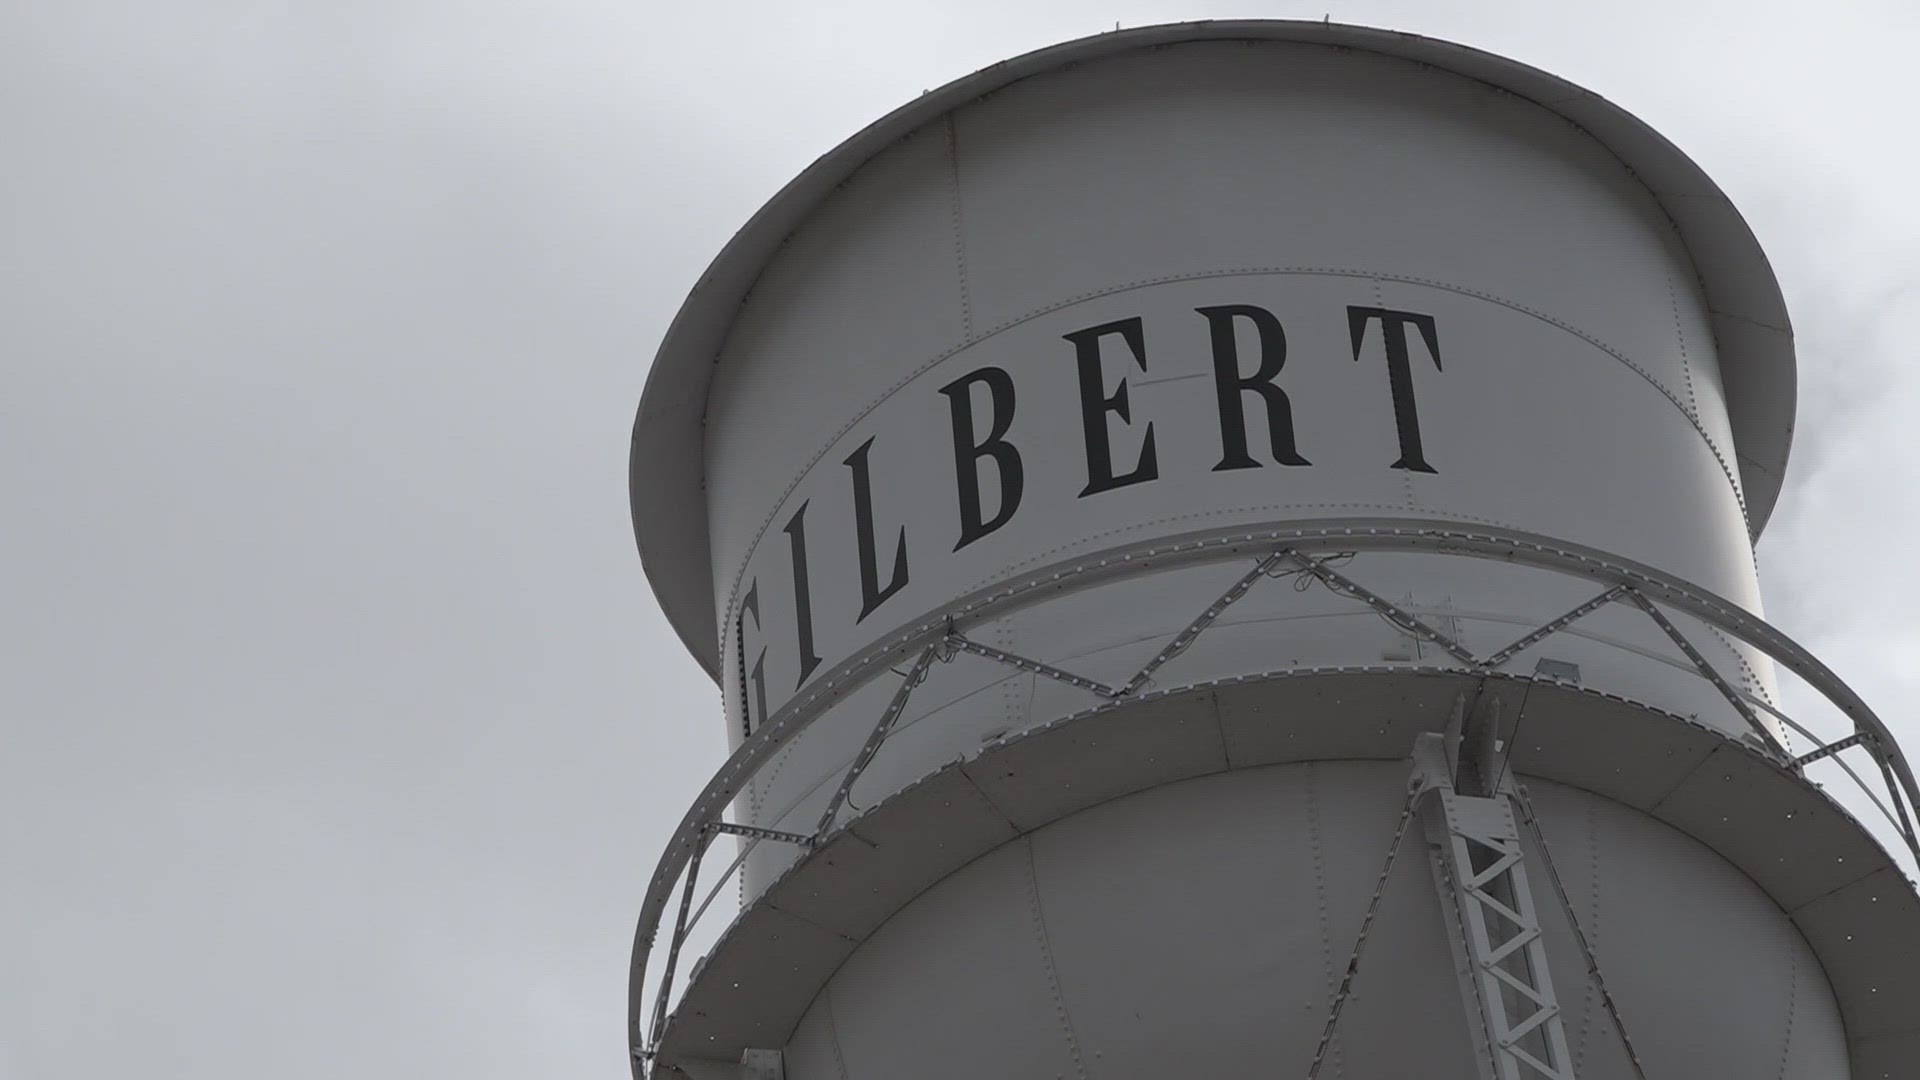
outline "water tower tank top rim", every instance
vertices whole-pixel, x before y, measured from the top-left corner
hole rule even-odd
[[[744,297],[774,252],[831,191],[887,146],[945,113],[1023,79],[1066,66],[1153,46],[1225,40],[1280,42],[1337,46],[1415,61],[1505,90],[1572,121],[1618,158],[1646,185],[1662,211],[1672,220],[1700,276],[1721,361],[1731,426],[1753,535],[1758,537],[1776,502],[1790,448],[1795,400],[1795,362],[1790,324],[1777,280],[1751,229],[1725,195],[1690,158],[1642,121],[1590,91],[1518,62],[1446,41],[1375,28],[1307,21],[1247,20],[1177,23],[1120,30],[1053,46],[994,65],[922,95],[835,147],[784,187],[738,232],[701,276],[671,324],[648,375],[633,434],[629,475],[635,537],[650,583],[668,619],[696,659],[717,678],[719,655],[711,585],[704,461],[704,415],[715,362]]]

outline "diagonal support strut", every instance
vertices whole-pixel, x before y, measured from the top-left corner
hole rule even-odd
[[[1281,549],[1280,554],[1297,563],[1333,591],[1359,599],[1394,624],[1439,647],[1469,666],[1478,667],[1479,663],[1469,650],[1404,609],[1336,571],[1322,561],[1290,547]]]
[[[1761,738],[1768,747],[1778,749],[1779,743],[1774,733],[1762,724],[1757,715],[1740,694],[1719,673],[1653,602],[1638,590],[1629,589],[1627,593],[1630,599],[1646,613],[1697,669],[1728,701],[1736,711]]]

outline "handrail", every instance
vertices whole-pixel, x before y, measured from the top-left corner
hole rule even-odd
[[[671,986],[662,986],[651,1030],[641,1030],[648,959],[674,885],[703,852],[728,806],[756,771],[836,703],[910,656],[920,653],[919,671],[929,656],[969,643],[959,634],[967,627],[1065,594],[1089,589],[1152,564],[1157,569],[1219,561],[1256,552],[1266,573],[1279,555],[1339,593],[1352,596],[1437,643],[1477,670],[1492,670],[1520,651],[1511,647],[1480,661],[1413,616],[1327,567],[1310,551],[1431,553],[1506,562],[1596,580],[1610,587],[1602,596],[1544,625],[1534,644],[1590,612],[1613,603],[1637,604],[1667,633],[1743,717],[1754,723],[1752,711],[1653,605],[1666,605],[1759,650],[1813,687],[1848,717],[1884,775],[1910,853],[1920,860],[1920,846],[1907,807],[1920,808],[1920,785],[1886,725],[1842,680],[1804,648],[1747,610],[1701,587],[1628,559],[1535,533],[1420,519],[1362,519],[1335,525],[1288,523],[1196,533],[1118,547],[1046,567],[962,597],[843,661],[782,707],[734,752],[703,790],[676,828],[649,884],[637,926],[629,986],[629,1037],[636,1080],[645,1080]],[[1179,651],[1246,590],[1238,585],[1179,635]],[[1085,680],[1105,697],[1125,701],[1147,682],[1137,677],[1118,689]],[[669,951],[676,955],[687,927],[682,913]],[[891,707],[874,734],[881,738],[898,710]],[[835,808],[830,807],[814,838],[830,829]],[[1009,654],[1002,661],[1030,665],[1039,663]],[[858,773],[851,771],[841,788],[850,788]],[[1793,762],[1774,747],[1784,766]]]

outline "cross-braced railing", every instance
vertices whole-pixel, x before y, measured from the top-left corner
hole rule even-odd
[[[782,708],[741,745],[702,792],[673,835],[650,883],[636,936],[630,988],[630,1034],[637,1077],[646,1076],[666,1022],[680,951],[692,927],[757,843],[774,841],[811,849],[832,831],[857,782],[876,757],[932,665],[965,653],[1117,701],[1141,695],[1160,668],[1189,648],[1230,608],[1267,578],[1303,578],[1363,604],[1403,631],[1450,654],[1466,673],[1490,674],[1522,653],[1603,608],[1622,603],[1640,608],[1749,727],[1757,745],[1796,772],[1829,758],[1864,792],[1898,835],[1908,856],[1920,861],[1913,809],[1920,801],[1920,786],[1885,725],[1862,700],[1811,654],[1748,611],[1688,582],[1606,553],[1532,534],[1417,520],[1370,520],[1340,525],[1299,525],[1194,535],[1116,549],[1047,568],[961,599],[847,660]],[[1138,572],[1149,563],[1156,570],[1248,556],[1256,559],[1251,569],[1196,615],[1126,682],[1117,686],[972,640],[965,631],[1028,606]],[[1342,557],[1365,552],[1406,552],[1497,560],[1594,580],[1599,593],[1484,657],[1336,568]],[[809,834],[725,821],[723,812],[768,761],[837,703],[892,671],[901,681]],[[1667,615],[1679,612],[1765,655],[1820,693],[1854,724],[1851,733],[1825,741],[1774,706],[1735,688]],[[693,905],[700,862],[712,839],[724,833],[749,841],[697,908]],[[676,884],[685,881],[648,1025],[641,1027],[651,949]],[[1791,758],[1759,716],[1762,710],[1816,744],[1813,750]],[[1839,754],[1854,748],[1871,757],[1883,782],[1879,793]],[[901,674],[895,667],[908,659],[913,667]]]

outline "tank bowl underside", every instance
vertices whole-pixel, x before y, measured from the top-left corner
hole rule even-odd
[[[1648,1076],[1898,1077],[1920,1058],[1920,900],[1881,847],[1819,789],[1781,763],[1686,719],[1571,684],[1523,677],[1359,668],[1254,676],[1173,689],[1064,718],[933,773],[822,840],[738,917],[696,972],[663,1034],[655,1076],[734,1077],[746,1048],[786,1048],[789,1078],[1242,1075],[1257,1069],[1307,1074],[1406,799],[1409,751],[1418,732],[1441,730],[1463,697],[1493,694],[1525,718],[1508,765],[1533,793],[1548,851],[1530,847],[1543,933],[1580,1077],[1633,1076],[1605,998],[1610,995]],[[1379,895],[1379,914],[1321,1075],[1475,1077],[1467,1021],[1425,844],[1408,841]],[[1590,975],[1568,911],[1591,941],[1601,977]],[[1565,904],[1548,884],[1547,858],[1566,888]]]

